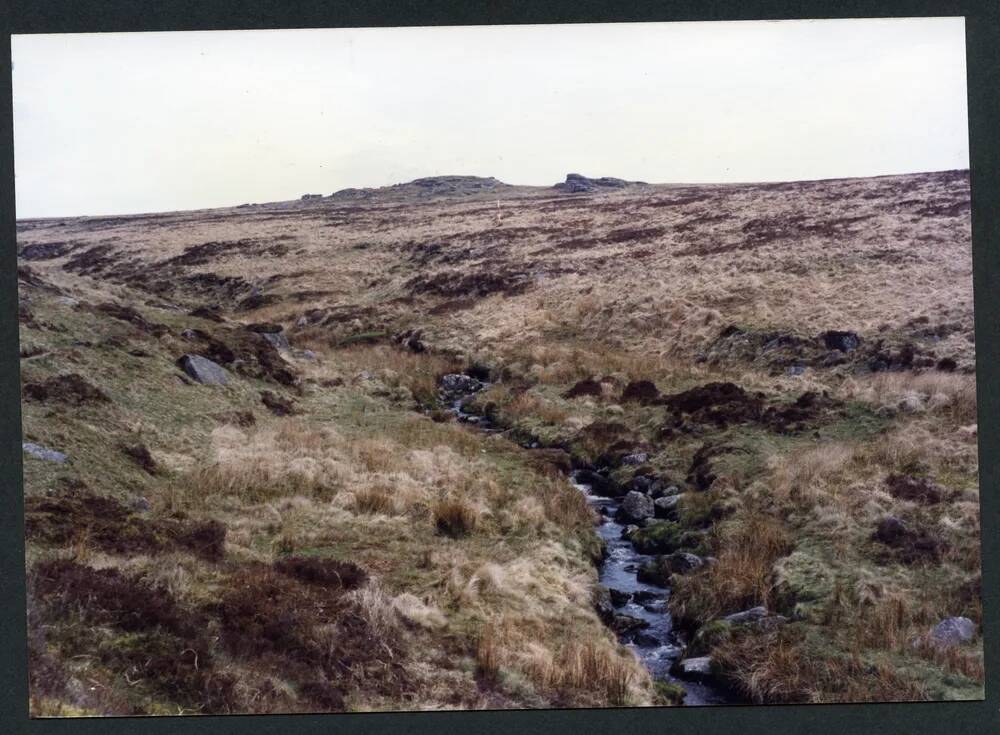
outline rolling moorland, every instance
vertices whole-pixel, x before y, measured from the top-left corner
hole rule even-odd
[[[555,187],[522,187],[477,177],[440,177],[287,202],[147,215],[18,221],[31,711],[35,716],[383,710],[970,699],[983,697],[973,313],[968,171],[886,177],[772,184],[673,186],[571,176]],[[616,587],[611,570],[632,575],[629,589]]]

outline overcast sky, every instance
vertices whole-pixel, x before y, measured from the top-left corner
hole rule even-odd
[[[453,174],[493,175],[508,183],[550,185],[570,172],[663,182],[773,181],[940,170],[969,166],[963,19],[872,20],[634,24],[384,29],[41,35],[12,38],[17,212],[20,217],[147,212],[283,200],[350,187],[386,185],[422,176]]]

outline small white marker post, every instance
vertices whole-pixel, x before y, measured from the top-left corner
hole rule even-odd
[[[499,226],[502,221],[501,209],[500,205],[500,201],[498,198],[497,202],[496,225]]]

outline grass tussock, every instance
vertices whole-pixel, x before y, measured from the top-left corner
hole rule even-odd
[[[479,516],[477,508],[465,498],[455,495],[449,495],[437,500],[432,507],[432,514],[434,525],[438,533],[453,538],[460,538],[469,534],[475,530],[478,524]]]
[[[671,600],[671,607],[676,617],[701,624],[720,616],[761,605],[772,608],[774,600],[774,582],[772,572],[774,562],[791,551],[791,537],[789,528],[780,520],[758,513],[746,517],[728,521],[717,528],[714,546],[719,549],[716,563],[710,566],[705,572],[678,579]]]

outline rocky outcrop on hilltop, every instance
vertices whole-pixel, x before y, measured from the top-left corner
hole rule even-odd
[[[385,187],[371,188],[351,188],[339,190],[330,196],[335,200],[350,200],[369,199],[373,197],[406,198],[426,198],[452,196],[467,196],[486,193],[493,193],[513,188],[493,177],[449,175],[445,176],[426,177]]]
[[[555,184],[553,188],[559,191],[567,193],[587,193],[627,188],[634,186],[643,186],[647,182],[631,181],[610,177],[590,178],[574,172],[566,175],[566,181]]]

